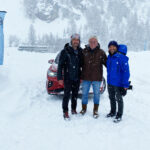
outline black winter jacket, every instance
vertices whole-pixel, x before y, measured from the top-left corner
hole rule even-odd
[[[82,54],[82,48],[79,47],[78,49],[78,53],[75,53],[73,48],[68,44],[70,43],[67,43],[64,48],[61,52],[58,65],[57,78],[59,80],[63,80],[63,72],[64,74],[64,80],[72,80],[77,81],[75,80],[80,80],[81,74],[81,66],[82,62],[81,64]]]

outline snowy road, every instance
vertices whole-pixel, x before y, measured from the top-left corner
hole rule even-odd
[[[132,84],[134,85],[134,92],[129,91],[128,95],[124,98],[125,105],[125,109],[122,123],[114,124],[111,119],[106,119],[105,116],[109,111],[109,101],[107,91],[101,98],[100,115],[99,119],[96,120],[92,118],[92,110],[93,104],[91,99],[88,106],[88,112],[84,117],[80,116],[71,116],[71,122],[65,122],[62,117],[61,102],[62,97],[52,96],[47,95],[45,87],[46,77],[46,72],[49,66],[48,62],[49,58],[54,58],[55,54],[45,54],[20,52],[12,48],[10,49],[6,49],[5,58],[5,65],[0,67],[0,150],[75,150],[118,150],[149,150],[150,132],[150,101],[149,97],[150,85],[150,71],[149,67],[150,63],[150,52],[130,52],[129,55],[130,59],[131,75]],[[81,101],[79,98],[78,103],[78,112],[81,108]]]

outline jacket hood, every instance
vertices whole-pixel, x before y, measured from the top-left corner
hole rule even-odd
[[[122,52],[115,52],[113,55],[109,53],[108,57],[117,57],[118,59],[118,57],[127,61],[130,59],[126,56],[126,54]],[[121,53],[123,55],[118,54]]]
[[[67,42],[64,46],[64,48],[66,48],[70,46],[69,42],[68,44]]]
[[[127,53],[127,46],[122,44],[120,44],[118,50],[118,52],[122,53],[126,55]]]

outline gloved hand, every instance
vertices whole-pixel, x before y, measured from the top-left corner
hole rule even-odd
[[[120,87],[120,92],[122,96],[126,96],[127,92],[127,89],[126,89],[122,87]]]

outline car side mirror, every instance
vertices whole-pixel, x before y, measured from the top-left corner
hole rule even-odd
[[[50,64],[53,64],[54,60],[55,59],[51,59],[47,62]]]

